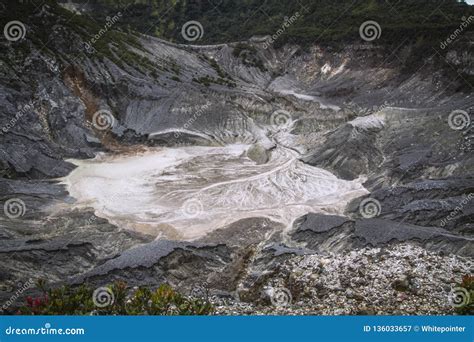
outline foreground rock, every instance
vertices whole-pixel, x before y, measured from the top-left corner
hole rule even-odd
[[[319,251],[347,251],[368,246],[376,247],[403,242],[412,242],[420,245],[427,249],[462,255],[469,257],[474,257],[474,237],[453,233],[445,229],[436,227],[426,227],[414,225],[403,221],[399,222],[380,218],[360,219],[352,220],[346,217],[315,214],[308,214],[300,219],[295,230],[291,235],[294,240],[303,244],[308,248]]]
[[[272,274],[256,292],[259,296],[254,303],[245,303],[219,300],[215,297],[210,297],[217,304],[217,314],[270,314],[299,315],[304,314],[327,315],[379,315],[384,314],[399,315],[408,314],[425,315],[454,314],[454,308],[452,301],[453,289],[463,276],[474,271],[471,259],[429,252],[420,247],[408,243],[385,248],[366,248],[342,254],[324,253],[290,257]]]

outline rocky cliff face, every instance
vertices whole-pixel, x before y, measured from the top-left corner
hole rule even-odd
[[[104,284],[114,279],[125,279],[131,285],[169,283],[189,292],[202,283],[220,300],[230,295],[233,302],[265,305],[266,286],[285,286],[304,308],[303,291],[282,265],[304,262],[305,256],[316,259],[329,254],[335,263],[351,263],[342,255],[351,250],[369,259],[375,249],[393,248],[384,268],[397,264],[399,254],[430,266],[447,265],[450,257],[459,258],[463,269],[453,273],[453,279],[469,272],[473,254],[473,166],[471,117],[473,111],[472,86],[456,72],[473,75],[473,57],[467,45],[459,44],[448,53],[453,70],[441,67],[436,56],[424,55],[422,65],[416,70],[408,70],[414,47],[407,46],[392,50],[371,45],[349,46],[338,52],[323,46],[312,46],[308,51],[289,45],[277,50],[256,39],[245,42],[207,46],[177,45],[155,38],[116,31],[106,25],[85,23],[60,8],[47,6],[24,13],[25,37],[17,41],[2,39],[0,73],[0,202],[5,212],[0,217],[0,276],[2,299],[12,297],[18,282],[40,277],[55,282]],[[75,167],[70,159],[89,159],[102,152],[110,156],[134,155],[150,148],[194,146],[224,146],[233,144],[252,145],[247,162],[270,167],[282,148],[295,154],[294,166],[265,181],[303,198],[312,188],[313,167],[321,168],[348,182],[358,182],[370,192],[348,203],[324,204],[319,213],[297,212],[300,218],[286,223],[270,213],[241,216],[196,239],[155,239],[157,234],[129,229],[94,215],[102,211],[93,204],[79,206],[60,177],[68,176]],[[320,293],[337,293],[336,289],[321,276]],[[452,279],[437,280],[444,287],[436,293],[447,298]],[[440,302],[422,312],[450,310],[449,302]],[[432,274],[430,268],[416,271],[417,278]],[[327,312],[308,302],[309,312]],[[366,299],[350,294],[352,300],[371,305]],[[389,312],[382,300],[374,311]],[[423,284],[426,297],[432,284]],[[354,286],[354,291],[367,291],[367,287]],[[408,245],[400,254],[396,247]],[[233,193],[244,192],[243,188],[235,188]],[[208,194],[210,200],[221,193]],[[193,173],[192,163],[185,168]]]

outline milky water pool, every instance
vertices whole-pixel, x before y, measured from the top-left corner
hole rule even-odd
[[[279,146],[272,151],[270,161],[262,165],[258,165],[246,156],[246,150],[251,146],[242,144],[219,147],[202,147],[152,148],[133,154],[100,154],[89,160],[70,160],[78,167],[62,180],[72,197],[76,199],[76,207],[93,207],[97,216],[105,218],[120,227],[171,239],[195,239],[238,220],[251,217],[265,217],[289,227],[295,219],[309,212],[318,212],[330,214],[341,214],[348,201],[367,193],[360,180],[348,181],[339,179],[330,172],[301,163],[296,152]]]

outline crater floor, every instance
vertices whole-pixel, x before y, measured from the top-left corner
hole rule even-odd
[[[339,179],[328,171],[302,163],[297,152],[283,147],[277,147],[272,151],[270,161],[259,166],[245,155],[250,145],[237,144],[220,147],[201,147],[153,148],[136,154],[118,155],[101,154],[91,160],[72,160],[78,167],[62,180],[67,186],[69,192],[76,200],[76,207],[94,207],[97,216],[106,218],[121,227],[165,238],[189,240],[198,238],[213,230],[244,218],[255,217],[265,217],[289,227],[295,219],[309,212],[340,214],[349,201],[368,192],[359,180],[349,181]]]

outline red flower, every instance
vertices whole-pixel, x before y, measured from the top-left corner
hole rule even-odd
[[[40,306],[41,304],[41,300],[40,298],[36,298],[34,301],[33,306],[36,307]]]

